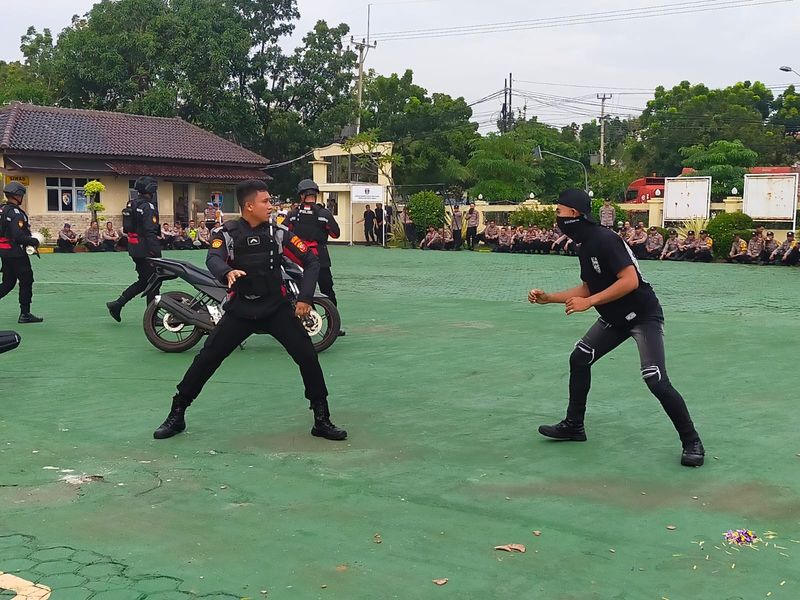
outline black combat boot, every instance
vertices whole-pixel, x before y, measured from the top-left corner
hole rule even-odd
[[[40,317],[34,315],[29,312],[23,312],[18,319],[18,324],[38,323],[42,323],[44,319]]]
[[[173,399],[171,410],[166,419],[153,434],[154,439],[164,439],[172,437],[182,432],[186,429],[186,424],[184,418],[185,412],[187,405],[183,399],[176,395]]]
[[[118,300],[106,303],[107,308],[110,314],[115,321],[121,322],[121,311],[124,305]]]
[[[311,407],[314,413],[315,422],[310,434],[316,437],[321,437],[330,440],[339,441],[347,439],[347,432],[331,423],[328,405],[326,399],[312,402]]]
[[[683,447],[681,459],[681,464],[685,466],[698,467],[702,466],[704,463],[704,455],[705,453],[703,445],[699,438],[693,441],[683,442]]]
[[[566,419],[554,425],[543,425],[538,428],[539,433],[547,437],[558,440],[569,441],[586,441],[587,439],[583,424],[574,422],[568,419]]]

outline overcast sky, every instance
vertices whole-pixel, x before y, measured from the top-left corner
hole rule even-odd
[[[778,67],[787,63],[800,72],[800,0],[754,5],[765,0],[752,0],[753,6],[705,12],[480,35],[383,42],[369,54],[367,66],[385,74],[412,68],[417,82],[428,89],[464,97],[471,102],[503,88],[504,78],[513,71],[516,90],[537,98],[514,98],[515,106],[522,107],[527,100],[528,111],[553,124],[584,121],[599,110],[595,93],[606,92],[615,95],[607,104],[610,113],[624,115],[644,106],[649,96],[640,92],[660,84],[670,86],[684,79],[720,87],[742,80],[758,80],[777,86],[800,81],[800,77],[778,71]],[[510,0],[416,0],[372,3],[371,32],[376,33],[478,25],[489,23],[548,18],[633,8],[665,6],[678,0],[540,0],[533,2]],[[75,13],[83,14],[91,8],[94,0],[3,0],[9,4],[0,20],[0,59],[20,59],[19,39],[29,25],[60,31]],[[346,21],[355,35],[366,33],[367,3],[361,0],[298,0],[301,14],[296,39],[310,29],[319,18],[333,25]],[[501,99],[475,106],[476,118],[489,128]]]

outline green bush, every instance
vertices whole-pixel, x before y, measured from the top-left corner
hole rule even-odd
[[[555,206],[547,206],[539,209],[535,209],[528,207],[522,207],[518,210],[510,214],[509,219],[510,225],[516,227],[521,226],[528,227],[535,225],[541,228],[548,228],[552,227],[556,220]]]
[[[435,193],[431,191],[422,191],[414,194],[410,197],[407,205],[418,232],[425,232],[430,225],[438,229],[444,226],[445,220],[445,209],[442,199]]]
[[[740,212],[735,213],[723,213],[718,215],[711,220],[707,227],[709,234],[714,241],[714,255],[718,258],[724,258],[728,256],[735,233],[740,233],[745,240],[749,241],[753,224],[752,217]]]

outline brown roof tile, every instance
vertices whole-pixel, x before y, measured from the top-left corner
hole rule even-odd
[[[269,163],[268,159],[178,118],[153,117],[121,113],[39,106],[16,102],[0,109],[0,149],[5,150],[87,155],[140,159],[156,159],[263,167]]]
[[[141,163],[114,161],[109,161],[108,165],[116,174],[136,177],[144,175],[160,178],[175,179],[182,179],[194,181],[241,181],[249,179],[268,179],[264,172],[256,168],[247,168],[231,166],[203,165],[185,165]]]

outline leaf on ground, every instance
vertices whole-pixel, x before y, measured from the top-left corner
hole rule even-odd
[[[494,549],[509,552],[513,552],[526,553],[526,547],[521,544],[507,544],[505,545],[495,546]]]
[[[446,578],[442,578],[438,579],[433,579],[432,582],[438,586],[442,586],[448,583],[448,579]]]

